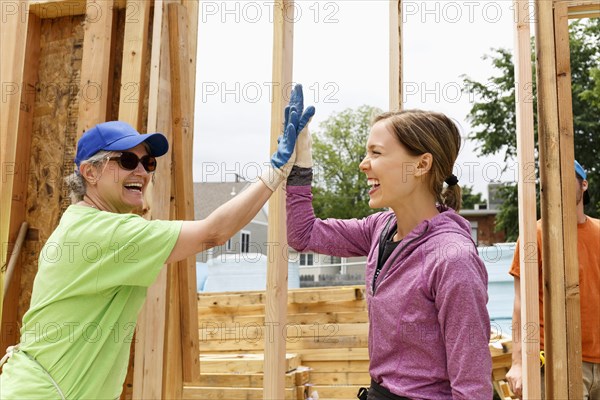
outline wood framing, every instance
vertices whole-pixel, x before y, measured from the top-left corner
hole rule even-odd
[[[10,239],[14,242],[16,235],[14,227],[11,231],[11,206],[3,206],[12,204],[15,176],[14,170],[17,156],[17,139],[19,135],[19,117],[21,110],[20,104],[22,93],[22,84],[24,79],[25,56],[27,40],[28,15],[20,12],[21,7],[26,7],[26,1],[18,1],[10,4],[10,9],[4,4],[1,11],[3,21],[0,25],[0,32],[2,36],[3,56],[0,61],[0,75],[2,84],[1,91],[2,98],[0,116],[0,149],[2,176],[0,183],[0,196],[2,207],[0,207],[0,238],[1,266],[5,266],[9,252],[8,245]],[[3,277],[0,287],[3,288]]]
[[[2,265],[5,265],[4,257],[10,253],[12,245],[16,240],[20,228],[26,218],[27,189],[30,166],[31,145],[35,96],[38,77],[37,71],[40,48],[40,19],[34,15],[30,15],[23,22],[26,32],[18,28],[13,34],[26,36],[25,44],[21,42],[22,37],[14,37],[14,40],[8,39],[7,32],[2,33],[5,43],[15,42],[17,52],[23,52],[22,76],[20,80],[11,81],[19,84],[6,92],[11,85],[2,87],[3,97],[7,94],[9,103],[5,105],[5,99],[2,100],[2,125],[15,117],[17,123],[15,131],[8,133],[3,132],[3,151],[15,150],[13,154],[2,153],[2,204],[10,204],[10,207],[2,207]],[[6,289],[3,282],[0,291],[3,298],[0,302],[1,331],[0,348],[5,348],[18,342],[19,332],[17,328],[19,324],[18,311],[22,262],[19,256],[13,270],[10,285]],[[3,60],[19,63],[19,55],[15,54],[15,58],[6,55]],[[19,109],[15,115],[9,110],[17,104]],[[20,102],[11,104],[11,98]],[[3,73],[7,72],[3,63]],[[2,82],[12,82],[5,81],[3,74]],[[3,238],[8,234],[7,241]],[[12,114],[7,116],[5,112]],[[11,23],[5,24],[10,27]]]
[[[402,0],[389,0],[389,4],[390,8],[389,13],[389,25],[390,36],[389,41],[390,47],[389,94],[389,107],[390,111],[401,110],[403,107],[403,72],[402,63],[403,59],[402,54],[402,33],[403,29],[402,18]]]
[[[144,70],[146,62],[149,24],[150,9],[151,3],[146,0],[128,0],[127,5],[127,12],[125,18],[125,26],[122,65],[120,101],[119,106],[119,120],[126,122],[141,131],[143,125],[142,121],[143,117],[143,97],[145,82]]]
[[[84,39],[83,45],[84,49],[81,72],[81,90],[78,130],[78,138],[87,130],[99,123],[106,121],[109,96],[109,87],[108,89],[113,17],[113,7],[110,1],[96,0],[87,0],[86,7],[86,17]]]
[[[576,178],[573,172],[574,164],[574,136],[572,99],[568,11],[567,5],[561,4],[556,4],[554,10],[554,41],[555,45],[557,100],[560,144],[561,194],[563,206],[562,221],[563,219],[564,242],[562,255],[565,268],[563,285],[565,292],[566,324],[556,329],[566,330],[569,392],[570,399],[578,399],[583,397],[582,386],[582,361],[581,324],[579,286],[579,267],[577,245],[577,232],[576,195],[573,188],[576,187]]]
[[[195,77],[190,82],[190,73],[191,65],[188,48],[188,16],[186,8],[182,5],[173,3],[168,5],[169,21],[169,29],[172,83],[172,104],[173,157],[176,161],[172,171],[175,184],[175,203],[176,213],[175,218],[179,220],[194,220],[194,196],[192,175],[193,163],[193,129],[192,120],[194,100],[191,95],[191,82],[195,82]],[[180,306],[180,318],[174,321],[181,326],[180,343],[182,355],[183,372],[183,381],[188,382],[196,382],[200,379],[198,326],[197,311],[197,295],[196,264],[195,255],[177,264],[176,268],[178,275]]]
[[[536,181],[534,132],[533,91],[529,17],[530,9],[529,0],[514,0],[515,16],[515,62],[517,153],[519,166],[518,183],[518,197],[520,245],[520,300],[521,311],[520,326],[515,328],[513,320],[513,334],[520,343],[522,359],[523,398],[530,399],[541,398],[539,358],[540,345],[539,340],[539,284],[537,254],[538,254],[536,217]],[[537,327],[534,331],[538,338],[531,338],[532,327]]]
[[[285,211],[285,197],[281,187],[272,196],[269,201],[268,242],[268,258],[266,292],[265,323],[275,327],[272,340],[265,344],[264,356],[265,368],[265,374],[263,399],[284,399],[284,385],[286,344],[282,332],[286,322],[288,279],[288,258]],[[281,128],[283,124],[283,111],[291,89],[293,60],[293,20],[294,0],[285,0],[280,3],[276,3],[274,9],[273,65],[273,87],[271,111],[271,137],[270,155],[276,150],[278,137],[281,133]]]
[[[133,399],[163,398],[164,356],[167,325],[168,268],[163,268],[154,284],[149,288],[146,302],[140,314],[136,338],[134,366]],[[171,127],[171,108],[170,62],[168,40],[168,20],[166,5],[172,1],[155,0],[154,5],[154,14],[149,85],[148,132],[163,132],[171,144],[172,142]],[[171,193],[171,165],[172,149],[159,160],[156,176],[151,192],[151,213],[153,219],[169,219],[171,214],[171,203],[169,194]]]
[[[558,86],[565,83],[557,83],[558,72],[565,74],[565,59],[557,60],[568,55],[568,33],[565,52],[565,42],[559,37],[567,31],[563,28],[558,29],[559,42],[555,42],[557,31],[555,25],[554,2],[535,0],[537,18],[536,31],[538,107],[538,127],[540,159],[543,256],[545,345],[546,359],[546,398],[582,398],[581,353],[580,334],[577,330],[579,319],[578,285],[573,286],[573,277],[579,273],[576,252],[576,227],[574,191],[572,119],[570,134],[566,123],[560,124],[558,93]],[[558,19],[566,21],[568,8],[559,6]],[[562,89],[561,96],[568,95]],[[567,260],[566,255],[573,257]]]

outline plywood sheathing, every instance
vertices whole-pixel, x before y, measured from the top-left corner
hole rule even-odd
[[[28,191],[26,220],[30,225],[30,231],[23,250],[23,263],[18,318],[19,322],[29,307],[31,292],[41,248],[57,225],[62,213],[62,203],[68,200],[63,192],[63,178],[66,166],[72,167],[72,161],[75,150],[75,142],[74,138],[77,121],[78,98],[81,67],[83,35],[83,16],[76,16],[41,20],[39,78],[34,109],[30,167],[28,179]]]

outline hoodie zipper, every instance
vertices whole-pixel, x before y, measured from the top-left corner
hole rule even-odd
[[[395,261],[405,248],[406,248],[417,240],[421,238],[427,233],[429,228],[429,224],[427,224],[424,231],[418,236],[405,243],[400,249],[394,258],[388,259],[385,264],[390,264],[390,265]],[[372,287],[373,291],[373,296],[375,295],[377,287],[376,282],[375,275],[374,278]],[[381,281],[384,277],[386,275],[384,275],[380,273],[377,277],[377,279]],[[386,265],[382,266],[382,273],[383,271],[383,267]],[[382,243],[380,243],[381,247]],[[386,272],[387,274],[387,269]]]

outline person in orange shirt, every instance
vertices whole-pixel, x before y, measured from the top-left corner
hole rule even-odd
[[[600,220],[585,215],[584,207],[590,200],[588,189],[587,174],[581,165],[575,160],[577,215],[577,246],[579,265],[579,272],[581,315],[583,390],[585,400],[600,400]],[[522,396],[522,378],[521,341],[513,334],[512,365],[506,376],[515,395]],[[513,316],[513,327],[521,326],[520,315],[520,279],[519,248],[518,243],[509,273],[514,277],[514,288],[515,292]],[[542,241],[541,224],[538,220],[537,229],[539,283],[540,346],[542,350],[544,345],[543,296],[542,263]],[[542,396],[544,396],[544,382],[542,376]]]

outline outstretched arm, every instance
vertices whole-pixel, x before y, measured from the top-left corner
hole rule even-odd
[[[166,263],[176,262],[200,252],[224,243],[233,235],[250,222],[263,206],[277,188],[287,177],[295,160],[295,150],[298,134],[314,113],[314,108],[310,107],[304,112],[303,107],[303,97],[301,85],[297,85],[292,92],[290,102],[285,111],[284,134],[279,137],[277,150],[272,156],[270,164],[262,174],[259,181],[252,184],[249,188],[219,207],[204,220],[196,221],[184,221],[177,241]]]

